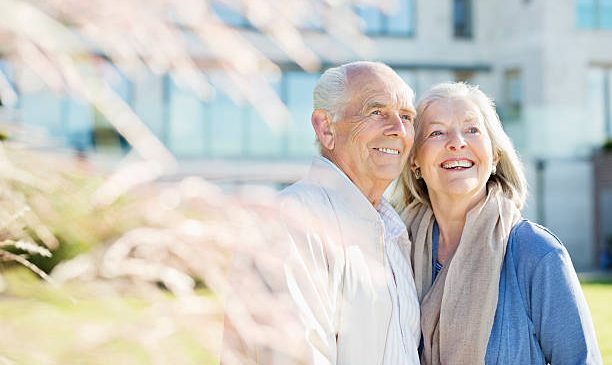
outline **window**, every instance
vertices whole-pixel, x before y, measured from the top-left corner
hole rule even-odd
[[[456,82],[460,82],[471,83],[475,76],[475,72],[474,71],[466,70],[458,70],[454,72],[454,77]]]
[[[599,135],[605,133],[605,138],[612,138],[612,68],[604,68],[594,67],[589,70],[588,75],[587,102],[589,113],[588,118],[596,127],[591,129],[599,131]]]
[[[286,134],[287,130],[277,130],[273,129],[265,117],[252,106],[248,106],[246,118],[247,123],[246,127],[245,152],[248,157],[261,158],[277,157],[283,154],[283,149],[285,145]],[[276,80],[271,84],[278,96],[281,95],[281,84],[280,80]]]
[[[510,69],[505,72],[504,77],[504,93],[502,114],[505,121],[513,121],[521,118],[523,100],[522,79],[521,71],[518,69]]]
[[[471,0],[453,0],[453,22],[454,36],[457,38],[472,38],[473,34],[472,29],[472,7]]]
[[[310,115],[312,111],[312,90],[318,78],[318,74],[311,74],[300,71],[287,71],[282,78],[282,82],[276,80],[272,86],[278,95],[282,95],[291,115],[292,123],[287,130],[278,131],[273,129],[261,114],[246,102],[236,102],[219,88],[214,98],[205,102],[198,99],[188,90],[177,85],[169,79],[168,100],[163,102],[169,113],[166,128],[162,128],[159,136],[178,157],[249,158],[276,158],[280,157],[299,158],[310,157],[316,153],[315,138],[310,122]]]
[[[122,135],[118,133],[114,126],[110,123],[106,116],[98,109],[94,109],[92,113],[92,121],[90,122],[93,127],[91,140],[96,149],[110,153],[122,153],[127,151],[129,147],[128,143]],[[128,104],[132,105],[133,97],[133,87],[132,83],[122,71],[110,62],[102,61],[98,63],[97,71],[115,93]],[[82,128],[86,128],[85,115],[88,115],[83,109],[89,107],[86,105],[79,105],[78,102],[68,104],[66,100],[63,105],[69,105],[70,110],[74,110],[71,123],[75,125],[81,125]],[[63,124],[69,118],[65,115],[66,106],[62,116]],[[80,147],[73,142],[72,146],[78,148]]]
[[[64,98],[62,106],[63,112],[63,123],[65,123],[65,131],[68,144],[77,151],[85,151],[91,149],[95,143],[93,130],[94,124],[94,112],[89,104],[80,98],[68,96]]]
[[[216,2],[212,2],[212,8],[213,12],[227,25],[237,27],[245,27],[249,24],[246,18],[243,17],[237,9],[234,9],[222,3]]]
[[[166,130],[167,134],[163,139],[169,149],[179,157],[188,157],[201,156],[208,152],[206,149],[209,145],[209,134],[207,130],[206,119],[204,115],[205,105],[194,93],[185,86],[178,83],[172,78],[168,77],[166,81],[169,93],[167,103],[168,123]],[[227,108],[227,120],[220,121],[220,123],[236,123],[242,120],[239,118],[234,118],[230,108]],[[235,146],[239,146],[239,143],[222,143],[226,141],[227,133],[219,133],[218,138],[222,145]],[[225,98],[219,98],[224,100],[218,102],[224,104]]]
[[[285,98],[285,102],[289,109],[291,114],[292,124],[288,132],[286,156],[297,157],[308,157],[316,154],[315,135],[310,122],[310,118],[312,111],[312,92],[319,76],[318,74],[312,74],[296,71],[285,73],[283,82]]]
[[[414,18],[415,11],[414,8],[414,0],[397,0],[396,7],[387,13],[378,8],[373,6],[361,5],[356,7],[355,12],[363,19],[363,26],[362,30],[369,35],[405,35],[413,36],[415,31]]]
[[[157,75],[149,70],[142,70],[134,76],[133,87],[133,101],[132,106],[135,112],[157,137],[161,136],[163,132],[165,115],[164,106],[171,101],[164,100],[164,87],[171,89],[170,80],[161,75]],[[170,97],[169,91],[167,95]]]
[[[20,101],[20,119],[24,124],[39,127],[44,130],[47,134],[55,137],[59,136],[64,132],[62,122],[62,108],[61,97],[45,88],[43,81],[32,71],[28,69],[24,69],[19,76],[21,85],[28,85],[22,89]]]
[[[0,59],[0,107],[6,106],[15,107],[18,102],[18,96],[14,85],[13,74],[11,68],[7,62]]]
[[[104,76],[110,83],[112,87],[134,110],[163,143],[179,158],[306,159],[317,154],[316,138],[310,122],[312,110],[312,91],[320,75],[296,70],[286,71],[279,77],[272,78],[273,89],[285,103],[290,113],[291,123],[285,130],[274,130],[263,115],[256,111],[251,105],[234,100],[217,88],[215,98],[205,101],[196,97],[193,92],[168,75],[157,75],[147,70],[136,74],[130,80],[117,69],[105,64],[103,68]],[[24,122],[41,127],[60,142],[79,150],[96,150],[109,153],[125,153],[128,146],[102,114],[85,101],[69,95],[56,95],[43,88],[42,82],[33,75],[22,73],[21,77],[31,77],[30,84],[38,81],[40,88],[20,95],[19,112]],[[418,93],[417,74],[409,69],[397,69],[398,74]]]
[[[612,29],[612,0],[576,0],[576,19],[578,27],[584,29]]]

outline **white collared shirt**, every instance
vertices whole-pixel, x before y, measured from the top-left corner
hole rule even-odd
[[[384,365],[401,364],[419,364],[418,349],[421,333],[420,328],[420,309],[417,294],[410,263],[400,251],[399,246],[403,241],[408,239],[405,225],[395,210],[383,197],[377,209],[384,225],[384,232],[387,283],[392,300],[392,312],[384,355]]]
[[[387,337],[380,343],[385,347],[380,349],[384,365],[416,365],[420,364],[418,349],[421,333],[420,328],[420,309],[410,261],[402,253],[400,246],[408,243],[408,236],[406,226],[390,204],[383,197],[376,209],[369,203],[373,213],[378,215],[382,224],[384,233],[384,272],[391,305],[390,319],[386,329]],[[346,183],[356,187],[346,174],[333,163],[322,156],[314,159],[336,171]],[[368,350],[361,348],[352,348],[345,343],[345,347],[350,348],[353,360],[360,357],[359,352]],[[339,359],[337,364],[356,364],[355,360],[348,362]],[[341,359],[346,359],[346,348],[338,353]],[[377,330],[376,328],[361,328],[360,331]],[[367,200],[364,195],[363,199]],[[357,330],[358,326],[353,330]]]

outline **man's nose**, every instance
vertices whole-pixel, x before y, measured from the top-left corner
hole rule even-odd
[[[450,150],[454,151],[464,149],[468,146],[467,145],[465,137],[461,131],[454,130],[449,132],[449,139],[447,144],[447,148]]]
[[[387,127],[385,130],[385,134],[387,135],[406,136],[406,127],[404,122],[399,114],[393,113],[389,118],[387,122]]]

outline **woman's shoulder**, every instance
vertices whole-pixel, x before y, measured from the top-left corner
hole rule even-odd
[[[547,228],[531,221],[524,219],[516,224],[511,231],[508,242],[507,250],[511,253],[515,261],[520,264],[528,267],[532,267],[536,265],[543,259],[550,256],[562,256],[567,254],[564,245],[558,237]]]

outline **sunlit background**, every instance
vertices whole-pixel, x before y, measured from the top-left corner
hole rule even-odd
[[[326,67],[365,58],[389,64],[420,95],[431,86],[442,81],[464,81],[476,84],[496,101],[501,120],[526,165],[530,187],[525,216],[551,229],[564,242],[579,272],[603,271],[612,269],[612,0],[518,0],[500,1],[442,0],[353,1],[345,0],[214,0],[156,1],[0,0],[0,133],[7,149],[34,152],[46,162],[31,162],[21,157],[10,160],[17,169],[36,169],[42,186],[46,185],[44,172],[58,164],[63,172],[71,159],[79,172],[95,171],[90,193],[97,209],[109,209],[131,192],[158,194],[163,206],[174,209],[193,198],[182,179],[196,175],[190,186],[206,186],[206,193],[253,199],[268,188],[277,190],[303,177],[316,150],[310,119],[313,86]],[[122,228],[101,232],[91,242],[76,233],[86,252],[98,242],[114,242]],[[54,250],[39,234],[29,238]],[[170,226],[171,220],[154,217],[155,224]],[[208,209],[225,205],[207,198]],[[205,208],[196,214],[199,220],[210,215]],[[208,284],[211,276],[194,274]],[[599,344],[612,354],[612,344]],[[37,186],[42,195],[53,190]],[[114,215],[109,222],[126,222]],[[63,230],[50,228],[55,235]]]

